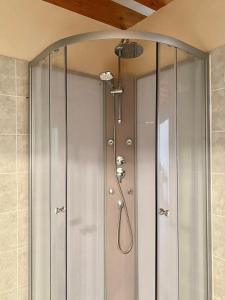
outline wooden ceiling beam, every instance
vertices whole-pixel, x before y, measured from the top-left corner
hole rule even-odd
[[[77,13],[96,20],[107,24],[124,30],[134,25],[144,19],[147,16],[145,16],[126,7],[114,2],[110,0],[43,0],[46,2],[50,3]]]
[[[144,5],[145,6],[157,11],[158,10],[163,7],[167,5],[170,2],[172,2],[172,0],[134,0],[137,2]]]

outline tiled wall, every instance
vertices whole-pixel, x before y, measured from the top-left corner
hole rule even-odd
[[[28,67],[27,62],[6,57],[0,55],[0,300],[24,300],[28,299],[27,293],[28,279],[28,96]]]
[[[225,299],[225,47],[214,50],[211,54],[211,97],[212,105],[211,109],[212,113],[212,210],[213,214],[212,218],[213,222],[213,266],[214,296],[214,300],[220,300]]]

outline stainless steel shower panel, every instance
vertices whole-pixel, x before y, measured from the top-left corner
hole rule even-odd
[[[105,138],[106,156],[106,186],[105,190],[108,191],[106,195],[106,229],[106,252],[105,256],[106,278],[106,300],[116,300],[120,299],[127,300],[136,300],[136,271],[135,262],[136,258],[135,247],[135,192],[135,129],[135,121],[136,117],[135,104],[135,80],[132,78],[124,78],[121,83],[124,91],[122,95],[116,97],[122,97],[121,102],[123,113],[123,122],[119,124],[116,121],[117,131],[117,161],[116,159],[117,169],[120,168],[126,172],[121,181],[121,186],[123,193],[126,198],[127,208],[130,219],[134,242],[134,246],[130,252],[125,256],[118,247],[117,239],[118,223],[121,231],[120,240],[123,249],[128,249],[130,245],[130,234],[122,200],[115,177],[114,156],[114,149],[108,141],[112,140],[113,135],[114,119],[113,113],[114,109],[114,96],[111,95],[108,85],[105,85],[105,118],[106,134]],[[118,99],[116,99],[116,113],[120,105]],[[129,147],[127,143],[128,138],[132,140]]]

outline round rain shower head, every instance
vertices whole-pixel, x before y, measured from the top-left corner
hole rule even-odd
[[[109,81],[113,79],[114,78],[113,74],[109,71],[105,71],[107,72],[103,72],[99,74],[100,79],[103,81]]]
[[[115,47],[115,54],[120,57],[122,58],[129,59],[136,58],[142,55],[143,51],[144,51],[143,47],[139,44],[135,42],[131,42],[128,40],[122,40],[120,44],[119,45]]]

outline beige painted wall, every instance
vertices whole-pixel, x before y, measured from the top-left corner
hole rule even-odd
[[[174,37],[205,51],[209,51],[225,44],[225,1],[221,0],[174,0],[168,5],[133,27],[133,30],[148,31],[159,33]]]
[[[11,0],[9,1],[0,1],[0,54],[27,60],[31,60],[45,48],[52,43],[62,38],[79,33],[93,31],[115,30],[115,28],[60,8],[42,1],[43,0]],[[177,38],[203,50],[208,51],[225,44],[225,19],[224,15],[225,9],[225,0],[174,0],[174,1],[133,27],[132,30],[146,31],[164,34]]]

